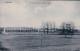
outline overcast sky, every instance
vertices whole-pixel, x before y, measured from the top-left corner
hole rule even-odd
[[[43,21],[44,22],[49,22],[47,21],[51,22],[55,22],[56,24],[56,26],[60,26],[62,22],[74,22],[78,29],[79,28],[80,30],[80,1],[58,1],[46,0],[48,1],[44,0],[43,1],[41,0],[0,0],[0,26],[5,27],[40,27]]]

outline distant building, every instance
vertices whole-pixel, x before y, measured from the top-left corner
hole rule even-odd
[[[4,28],[0,28],[0,34],[2,34],[4,30]]]
[[[68,31],[68,29],[62,30],[64,29],[52,28],[47,30],[46,28],[42,28],[38,29],[31,27],[7,27],[3,28],[0,28],[0,33],[6,34],[63,34],[69,32]],[[73,32],[75,34],[80,34],[80,31],[76,29],[74,29]],[[69,34],[71,34],[70,32]],[[63,32],[64,30],[64,33]],[[47,33],[47,32],[48,32],[49,33]]]
[[[25,34],[38,32],[38,29],[35,29],[31,27],[7,27],[4,29],[4,33],[9,34]]]
[[[48,31],[48,34],[56,34],[57,32],[57,28],[48,29],[48,30],[45,28],[46,29],[41,28],[40,30],[39,28],[39,33],[47,34],[47,31]]]

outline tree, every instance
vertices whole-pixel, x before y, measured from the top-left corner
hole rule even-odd
[[[51,22],[46,22],[42,24],[42,26],[44,33],[48,33],[46,34],[51,33],[51,35],[53,31],[51,30],[55,29],[55,22],[54,24]]]
[[[71,22],[66,23],[68,22],[64,22],[63,24],[62,22],[61,29],[61,33],[59,33],[65,35],[66,38],[66,35],[73,35],[74,33],[74,24]]]

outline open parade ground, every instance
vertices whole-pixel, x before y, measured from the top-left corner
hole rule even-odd
[[[80,51],[80,35],[67,35],[67,37],[66,37],[63,35],[28,35],[26,34],[22,35],[18,35],[14,34],[16,35],[12,34],[8,34],[4,35],[6,34],[1,34],[0,37],[0,45],[1,47],[0,48],[9,49],[5,51]]]

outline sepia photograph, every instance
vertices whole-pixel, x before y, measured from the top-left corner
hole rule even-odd
[[[80,51],[80,0],[0,0],[0,51]]]

